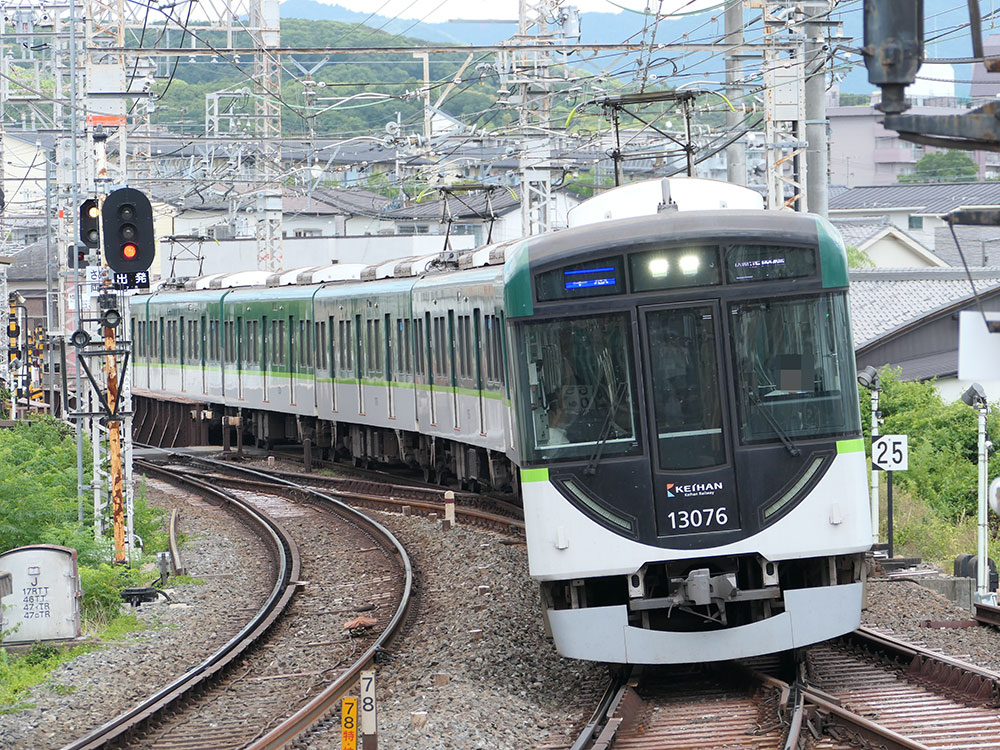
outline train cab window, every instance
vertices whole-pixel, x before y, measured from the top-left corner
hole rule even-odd
[[[716,316],[711,305],[649,311],[645,317],[650,378],[649,391],[652,400],[659,468],[671,470],[703,468],[723,464],[726,460],[717,355]]]
[[[737,400],[739,407],[741,438],[745,443],[781,441],[794,447],[794,440],[860,431],[860,417],[856,386],[852,377],[853,347],[851,339],[846,294],[837,293],[800,299],[760,299],[744,301],[731,306],[731,337],[737,372]]]
[[[759,245],[733,245],[725,249],[727,279],[728,283],[734,283],[808,277],[816,274],[817,267],[816,252],[815,248]]]
[[[633,367],[629,318],[624,313],[583,318],[524,323],[517,327],[517,376],[520,386],[516,391],[517,407],[522,415],[522,455],[528,460],[593,459],[597,456],[633,455],[641,452]]]
[[[682,247],[662,247],[629,255],[629,266],[633,292],[639,292],[696,286],[704,286],[722,284],[718,258],[719,250],[717,246],[686,246]]]

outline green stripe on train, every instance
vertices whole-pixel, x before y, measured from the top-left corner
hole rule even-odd
[[[860,438],[855,439],[837,441],[837,454],[859,452],[864,453],[865,449],[864,440]]]
[[[548,481],[549,477],[549,472],[548,468],[538,468],[534,469],[521,469],[521,477],[522,483]]]

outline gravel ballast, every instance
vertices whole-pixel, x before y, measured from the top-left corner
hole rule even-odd
[[[412,750],[558,746],[571,735],[566,713],[591,705],[607,671],[604,665],[560,658],[544,635],[536,585],[528,578],[525,546],[492,532],[459,526],[447,532],[428,519],[376,512],[375,518],[398,536],[413,558],[418,598],[404,633],[388,650],[378,669],[379,747]],[[25,701],[32,707],[0,715],[0,748],[58,748],[113,717],[199,661],[238,630],[265,594],[267,571],[253,575],[259,564],[260,542],[214,508],[150,481],[149,500],[156,505],[181,508],[181,525],[187,537],[183,555],[190,575],[204,582],[177,586],[171,596],[183,606],[145,605],[136,612],[149,627],[63,665]],[[971,613],[913,582],[872,579],[863,623],[1000,672],[1000,632],[982,628],[936,630],[920,626],[921,622],[969,619]],[[340,748],[339,724],[332,718],[297,745],[309,748]]]

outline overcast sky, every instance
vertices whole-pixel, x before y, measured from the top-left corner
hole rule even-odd
[[[457,19],[483,19],[516,20],[519,5],[517,0],[321,0],[324,4],[338,5],[357,12],[370,13],[386,17],[396,17],[433,22],[440,22]],[[574,5],[582,12],[596,12],[619,13],[627,9],[640,12],[646,9],[646,0],[569,0],[563,5]],[[722,0],[662,0],[651,0],[650,5],[655,12],[667,13],[677,10],[682,12],[720,5]]]

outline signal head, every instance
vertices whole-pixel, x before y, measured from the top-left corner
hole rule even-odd
[[[151,265],[155,254],[152,208],[148,199],[142,192],[131,188],[122,188],[109,194],[104,203],[103,220],[105,247],[105,259],[112,270],[118,273],[131,273],[147,271]]]
[[[99,226],[100,212],[100,208],[97,199],[90,198],[83,201],[80,207],[80,237],[82,242],[89,248],[99,248],[101,244],[100,225]]]

